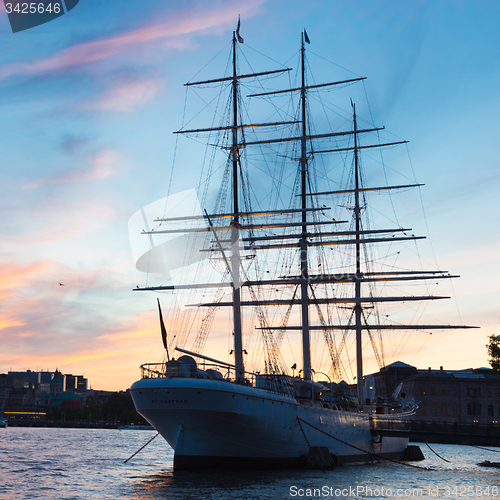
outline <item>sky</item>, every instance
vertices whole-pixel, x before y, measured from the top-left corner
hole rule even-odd
[[[69,13],[47,24],[13,34],[4,7],[0,3],[0,229],[0,372],[44,369],[85,375],[94,389],[124,390],[140,376],[139,364],[159,361],[163,355],[157,317],[156,295],[131,291],[151,279],[136,270],[129,242],[128,221],[137,210],[173,192],[194,187],[198,158],[177,147],[173,133],[184,121],[185,84],[218,53],[228,46],[239,15],[245,50],[263,52],[283,64],[294,62],[303,28],[311,39],[310,51],[351,74],[367,76],[364,86],[370,107],[359,109],[398,138],[408,139],[411,162],[417,181],[426,184],[420,191],[425,212],[423,230],[432,243],[429,259],[462,278],[452,281],[453,300],[443,310],[450,323],[476,325],[479,329],[416,336],[399,358],[420,368],[458,369],[488,365],[486,346],[489,335],[500,334],[500,162],[497,154],[500,63],[500,4],[495,0],[360,0],[356,1],[236,0],[166,2],[162,0],[83,0]],[[177,169],[171,176],[174,152]]]

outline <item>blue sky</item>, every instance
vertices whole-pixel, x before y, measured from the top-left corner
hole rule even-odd
[[[371,109],[360,103],[360,115],[386,126],[387,136],[408,139],[412,165],[418,181],[427,184],[421,191],[425,212],[417,229],[431,238],[429,260],[434,252],[440,267],[462,276],[453,283],[454,302],[443,310],[448,321],[481,326],[480,330],[436,333],[429,339],[417,336],[410,355],[401,359],[421,367],[467,368],[487,365],[486,336],[500,333],[499,159],[497,149],[500,64],[500,4],[495,1],[436,1],[362,0],[358,1],[286,0],[165,2],[160,0],[81,0],[76,9],[52,22],[12,35],[4,8],[0,6],[0,175],[2,193],[0,199],[2,243],[0,257],[0,370],[54,369],[87,375],[94,388],[119,389],[127,387],[138,375],[137,365],[159,360],[162,349],[156,323],[155,296],[130,292],[146,279],[134,269],[127,232],[128,219],[137,209],[168,194],[175,137],[172,133],[182,125],[185,93],[183,85],[229,42],[239,14],[246,50],[263,52],[283,64],[294,65],[301,31],[306,28],[312,43],[310,61],[318,66],[317,80],[329,80],[329,71],[367,76],[365,87]],[[179,146],[177,165],[189,165],[172,182],[172,192],[193,187],[197,160]],[[318,64],[322,57],[336,64]]]

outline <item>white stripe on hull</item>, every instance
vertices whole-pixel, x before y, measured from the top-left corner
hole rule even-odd
[[[271,459],[297,459],[307,456],[310,446],[328,447],[331,454],[340,457],[349,457],[349,461],[366,461],[368,453],[396,456],[403,454],[408,442],[406,438],[383,438],[382,444],[372,444],[368,415],[300,405],[294,398],[243,385],[222,381],[188,378],[157,378],[140,380],[132,385],[131,393],[138,412],[155,427],[175,451],[175,456]]]

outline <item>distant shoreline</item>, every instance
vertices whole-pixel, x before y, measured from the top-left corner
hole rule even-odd
[[[134,425],[114,423],[84,422],[51,421],[28,421],[20,419],[8,419],[8,427],[26,427],[49,428],[71,428],[106,429],[131,430],[154,430],[154,428],[148,425]]]

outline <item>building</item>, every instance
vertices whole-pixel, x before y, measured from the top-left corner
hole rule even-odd
[[[369,398],[386,397],[390,396],[401,383],[400,396],[405,404],[413,401],[419,405],[414,420],[465,424],[481,424],[486,425],[497,424],[500,420],[500,376],[488,368],[457,370],[431,369],[421,370],[401,362],[396,362],[383,368],[377,373],[369,375],[365,378],[365,393]]]
[[[64,382],[65,378],[63,374],[56,369],[50,382],[49,388],[49,392],[51,396],[55,397],[64,391]]]
[[[8,374],[0,374],[0,410],[4,411],[9,408],[16,407],[28,407],[40,405],[40,390],[34,385],[30,383],[26,387],[24,379]]]
[[[55,372],[43,371],[33,371],[29,370],[22,372],[15,372],[9,371],[8,375],[23,380],[24,388],[36,388],[54,397],[63,392],[70,391],[87,391],[88,383],[87,379],[81,375],[64,374],[56,369]]]
[[[76,389],[77,380],[77,376],[75,376],[71,374],[65,374],[64,377],[64,391],[72,391]]]
[[[6,416],[24,416],[28,410],[31,417],[36,413],[41,415],[40,411],[53,407],[70,408],[82,408],[87,396],[87,379],[81,375],[63,374],[57,370],[53,372],[28,370],[23,372],[14,372],[10,371],[6,374],[0,374],[0,412],[3,411]]]
[[[417,374],[418,372],[417,368],[413,366],[400,361],[396,361],[390,365],[384,367],[377,373],[365,376],[364,378],[365,386],[365,398],[370,399],[371,402],[378,397],[385,398],[391,396],[402,381],[410,376]]]
[[[73,392],[62,392],[55,397],[50,406],[52,410],[59,408],[63,410],[72,409],[80,409],[84,407],[85,403]]]

